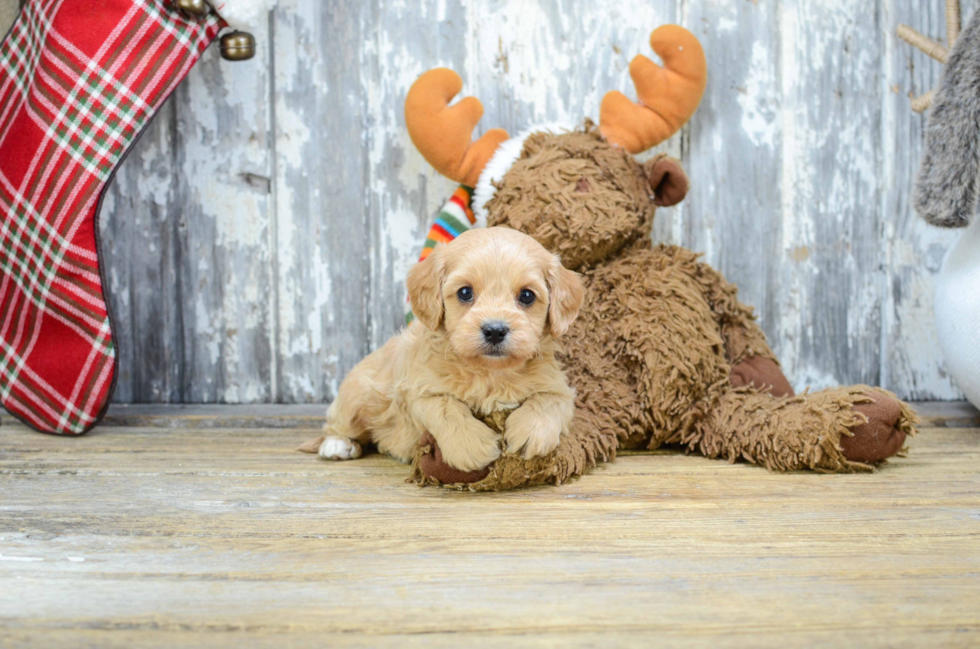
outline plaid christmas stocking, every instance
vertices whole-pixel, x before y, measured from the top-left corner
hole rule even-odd
[[[43,433],[81,434],[94,427],[105,413],[114,386],[116,358],[100,254],[97,218],[102,196],[116,168],[167,97],[195,63],[225,23],[213,13],[199,23],[188,19],[163,0],[30,0],[0,47],[0,402],[12,414]]]

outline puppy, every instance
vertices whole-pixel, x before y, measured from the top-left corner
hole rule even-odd
[[[578,313],[584,293],[580,278],[528,235],[503,227],[468,230],[446,245],[438,246],[409,272],[407,284],[415,321],[360,363],[346,377],[328,411],[319,455],[332,460],[359,458],[364,443],[374,442],[380,450],[405,463],[410,461],[422,433],[429,430],[438,443],[446,463],[466,472],[484,467],[500,456],[499,436],[473,415],[514,408],[507,418],[503,435],[507,453],[522,453],[526,459],[553,451],[572,420],[574,394],[555,358],[556,338],[565,332]]]

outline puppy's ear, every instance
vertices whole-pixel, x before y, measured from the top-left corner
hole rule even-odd
[[[442,323],[444,312],[443,302],[441,293],[444,268],[444,264],[442,252],[444,246],[439,245],[422,261],[416,264],[408,274],[406,282],[413,314],[417,318],[426,326],[433,330],[438,330]]]
[[[547,283],[550,295],[550,300],[548,314],[548,325],[553,336],[558,337],[564,334],[576,317],[584,299],[584,289],[580,276],[564,267],[556,254],[547,275]]]

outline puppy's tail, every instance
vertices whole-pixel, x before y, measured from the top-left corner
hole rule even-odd
[[[297,451],[314,454],[318,452],[320,447],[326,437],[321,435],[321,436],[306,441],[296,449]]]
[[[968,225],[976,209],[980,184],[980,11],[976,11],[955,43],[944,70],[933,106],[930,112],[925,136],[926,144],[913,195],[913,207],[927,222],[942,227],[964,227]]]

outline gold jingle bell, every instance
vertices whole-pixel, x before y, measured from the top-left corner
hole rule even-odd
[[[199,19],[207,16],[210,12],[210,7],[205,0],[174,0],[175,6],[183,13],[187,16],[194,19]]]
[[[233,61],[241,61],[253,58],[255,54],[256,45],[254,36],[247,32],[235,31],[221,36],[220,43],[220,51],[223,59]]]

